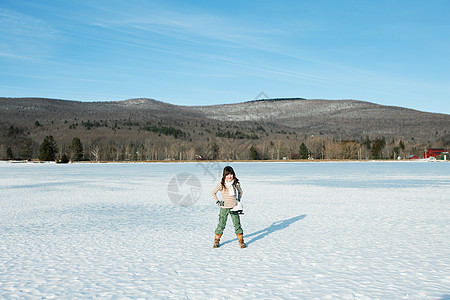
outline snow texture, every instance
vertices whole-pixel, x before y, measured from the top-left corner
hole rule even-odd
[[[66,298],[241,299],[450,299],[450,164],[443,162],[417,162],[232,163],[244,191],[243,201],[245,212],[241,219],[248,248],[240,249],[229,219],[220,248],[212,249],[214,230],[217,224],[218,210],[210,195],[226,163],[164,163],[102,164],[0,163],[0,299],[24,298],[37,299]],[[176,202],[177,193],[182,201]]]

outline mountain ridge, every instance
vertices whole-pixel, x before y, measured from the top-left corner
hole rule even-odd
[[[138,144],[160,149],[154,157],[161,158],[161,151],[167,152],[173,148],[188,149],[192,152],[204,153],[217,146],[214,151],[230,152],[222,147],[233,147],[242,151],[251,145],[269,151],[277,145],[277,155],[284,151],[288,157],[302,140],[311,144],[320,137],[323,145],[327,141],[334,143],[341,141],[351,141],[362,146],[366,138],[373,140],[377,139],[390,140],[391,144],[400,140],[407,141],[412,153],[420,153],[422,149],[431,145],[446,145],[450,139],[450,115],[426,112],[395,106],[387,106],[359,100],[327,100],[321,99],[287,98],[253,100],[239,103],[196,106],[176,105],[148,98],[137,98],[118,101],[96,101],[86,102],[69,100],[42,98],[11,98],[1,97],[0,102],[0,147],[0,153],[11,144],[18,150],[25,140],[31,141],[35,150],[45,136],[52,135],[66,147],[73,137],[80,137],[87,146],[100,145],[104,148]],[[317,153],[325,146],[314,145]],[[239,157],[234,152],[223,157]],[[166,153],[166,158],[174,156]]]
[[[383,128],[389,132],[386,126],[394,126],[399,132],[403,130],[408,131],[420,129],[423,125],[435,128],[450,124],[450,115],[438,113],[433,113],[395,106],[386,106],[370,102],[358,100],[335,100],[292,98],[284,98],[253,100],[239,103],[196,106],[176,105],[148,98],[136,98],[118,101],[96,101],[86,102],[60,99],[40,98],[10,98],[0,97],[0,115],[4,121],[12,117],[25,119],[31,117],[50,118],[72,117],[78,114],[82,117],[97,118],[103,117],[105,119],[131,117],[142,119],[158,116],[164,119],[189,118],[203,118],[223,122],[266,122],[296,129],[306,129],[310,127],[320,131],[326,131],[331,133],[326,123],[334,124],[334,128],[338,126],[357,135],[357,131],[365,127],[369,129],[373,127]],[[348,122],[352,123],[356,130],[353,130],[348,126]],[[384,130],[378,130],[381,134]],[[407,129],[405,125],[411,126]]]

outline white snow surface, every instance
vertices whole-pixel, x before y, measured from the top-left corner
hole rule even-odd
[[[230,218],[219,249],[211,248],[219,210],[212,199],[211,192],[220,179],[222,169],[228,163],[146,163],[100,164],[0,163],[0,299],[52,299],[82,298],[123,299],[380,299],[450,299],[450,164],[443,162],[284,162],[232,163],[244,191],[243,201],[245,214],[241,218],[247,249],[239,249]],[[169,196],[177,195],[178,183],[180,196],[190,194],[197,202],[189,206],[175,205]],[[201,186],[191,184],[197,179]]]

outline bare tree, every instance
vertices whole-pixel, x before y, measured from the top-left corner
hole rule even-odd
[[[96,145],[92,146],[92,148],[91,153],[93,157],[94,155],[95,160],[98,162],[100,158],[100,146]]]

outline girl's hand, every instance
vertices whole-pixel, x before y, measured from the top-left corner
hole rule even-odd
[[[220,206],[224,206],[224,201],[219,200],[215,202],[217,203],[216,204]]]

